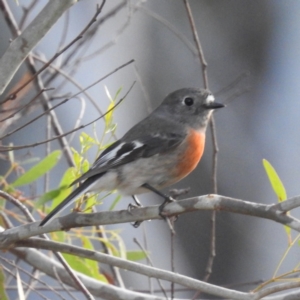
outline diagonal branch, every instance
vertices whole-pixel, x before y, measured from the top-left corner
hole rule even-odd
[[[46,241],[38,238],[32,238],[28,240],[18,242],[15,246],[18,247],[29,247],[62,252],[93,260],[97,261],[101,263],[110,264],[126,270],[132,271],[136,273],[145,275],[151,277],[169,281],[185,286],[189,288],[202,291],[206,293],[227,298],[240,300],[247,299],[252,299],[252,295],[248,293],[239,292],[201,281],[179,274],[153,267],[130,261],[98,252],[67,244],[50,241]]]
[[[45,35],[63,14],[66,10],[77,2],[76,0],[63,0],[65,1],[56,0],[48,1],[48,2],[42,10],[24,31],[21,35],[11,42],[8,48],[4,54],[0,59],[0,95],[2,94],[9,83],[19,68],[30,52]]]
[[[57,279],[57,275],[61,280],[62,282],[70,286],[77,288],[77,287],[72,280],[68,275],[65,269],[60,266],[57,262],[39,251],[34,249],[18,248],[20,249],[12,249],[9,251],[26,262],[30,265],[51,277]],[[154,300],[165,300],[165,298],[151,295],[144,294],[119,288],[112,285],[107,284],[88,276],[82,274],[78,272],[75,272],[79,278],[87,288],[92,295],[97,296],[102,298],[100,299],[117,300],[131,299]]]

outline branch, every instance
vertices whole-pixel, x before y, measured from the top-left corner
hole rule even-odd
[[[8,48],[4,54],[0,59],[0,95],[2,94],[9,83],[19,68],[30,52],[45,35],[67,9],[77,2],[76,0],[63,0],[65,1],[56,0],[48,1],[48,2],[42,10],[36,17],[28,26],[21,35],[12,41]]]
[[[20,146],[0,146],[0,152],[4,152],[9,151],[33,147],[44,144],[62,137],[66,136],[70,134],[86,127],[94,123],[115,109],[127,96],[133,87],[135,83],[136,82],[134,82],[129,89],[125,95],[112,107],[103,114],[91,121],[86,124],[84,124],[74,128],[71,130],[60,135],[55,136],[49,139],[31,144],[24,145]],[[79,95],[82,91],[64,100],[41,115],[37,116],[35,119],[28,122],[25,125],[27,125],[39,118],[46,113],[63,104],[71,99],[71,97],[77,97],[75,96]],[[2,139],[13,133],[18,130],[24,127],[25,126],[23,124],[22,127],[17,129],[12,132],[9,133],[2,137],[0,137],[0,139]],[[128,62],[131,63],[132,61]]]
[[[100,225],[115,224],[142,221],[153,219],[161,219],[159,212],[159,206],[150,206],[131,210],[109,211],[104,211],[96,213],[82,213],[74,212],[62,217],[56,218],[48,224],[42,227],[39,226],[39,222],[30,223],[9,229],[0,233],[0,249],[7,249],[17,241],[45,233],[69,229],[78,227]],[[263,218],[272,220],[287,226],[300,233],[300,220],[282,212],[277,203],[272,205],[268,205],[240,200],[219,195],[210,194],[177,201],[167,204],[163,210],[163,214],[169,217],[189,212],[201,210],[212,210],[225,211]],[[300,197],[285,200],[286,203],[293,202],[293,207],[300,206]]]
[[[19,241],[15,246],[17,247],[21,246],[30,247],[62,252],[97,261],[103,263],[113,265],[123,269],[131,271],[151,277],[173,282],[195,290],[200,290],[206,293],[222,297],[241,300],[246,299],[252,299],[253,295],[252,294],[240,292],[221,287],[204,282],[182,275],[168,271],[163,270],[149,266],[115,257],[109,255],[67,244],[50,241],[46,241],[38,238],[33,238],[23,241]]]
[[[130,271],[150,277],[165,280],[182,285],[186,287],[204,292],[212,295],[241,300],[246,299],[253,300],[260,299],[263,297],[280,291],[289,290],[300,286],[300,282],[290,282],[277,285],[278,286],[269,287],[257,292],[245,293],[233,290],[190,278],[186,276],[145,265],[98,252],[93,250],[90,250],[68,244],[51,241],[38,238],[29,238],[31,239],[16,242],[15,247],[26,247],[61,252],[96,261],[100,263],[108,264],[122,269]],[[281,299],[276,296],[266,298],[269,299]],[[293,292],[289,292],[284,296],[293,295]]]
[[[54,252],[55,255],[60,262],[64,267],[66,271],[73,280],[75,283],[77,288],[85,295],[86,299],[91,300],[95,300],[86,288],[82,283],[78,277],[71,268],[66,261],[63,256],[59,253]],[[26,207],[18,200],[14,198],[8,194],[2,191],[0,191],[0,196],[9,201],[18,207],[29,221],[34,222],[35,220],[34,218]],[[48,236],[44,234],[43,233],[42,237],[47,240],[49,240]]]
[[[19,257],[33,267],[50,276],[55,279],[57,279],[57,275],[63,283],[64,283],[75,288],[77,288],[76,284],[72,280],[64,269],[54,260],[43,254],[39,251],[34,249],[18,248],[20,249],[11,249],[10,252]],[[151,295],[144,294],[119,288],[102,282],[94,279],[90,277],[77,272],[74,272],[87,288],[92,295],[97,296],[102,298],[100,299],[117,300],[131,299],[152,300],[165,300],[165,298]]]

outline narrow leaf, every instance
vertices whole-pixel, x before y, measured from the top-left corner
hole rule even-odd
[[[136,250],[138,251],[127,251],[126,256],[127,254],[127,259],[132,261],[136,261],[144,259],[147,257],[146,253],[144,251]]]
[[[92,274],[89,267],[86,265],[84,259],[74,255],[63,253],[63,257],[65,258],[68,263],[74,270],[86,275],[92,277]]]
[[[69,187],[71,183],[75,180],[74,173],[74,168],[72,167],[66,170],[60,183],[60,193],[54,198],[53,199],[50,209],[52,210],[70,194],[72,190],[72,187]],[[69,188],[64,188],[67,187]]]
[[[40,177],[42,176],[54,167],[57,163],[61,155],[61,151],[60,150],[56,150],[51,153],[37,164],[30,169],[16,180],[12,185],[16,187],[29,184],[36,180]]]
[[[106,277],[102,275],[99,271],[99,263],[96,261],[88,259],[85,259],[86,266],[88,267],[91,273],[92,277],[101,281],[103,281],[107,283],[107,281]],[[93,244],[91,243],[90,239],[84,236],[81,236],[82,244],[84,248],[90,250],[94,250]]]
[[[284,186],[277,173],[271,164],[265,159],[263,159],[263,165],[264,167],[270,182],[273,189],[273,190],[278,198],[279,203],[280,202],[287,199],[286,191],[285,190]]]
[[[119,193],[119,196],[118,194],[109,208],[110,211],[112,211],[119,202],[121,199],[122,197]]]
[[[263,165],[264,167],[272,187],[277,197],[279,202],[281,202],[287,199],[287,196],[285,188],[282,182],[277,173],[271,164],[265,159],[263,159]],[[292,241],[291,234],[291,228],[287,226],[284,226],[288,238],[288,242],[290,245]]]
[[[0,299],[3,300],[8,300],[8,299],[5,289],[5,276],[3,270],[3,269],[0,265]]]
[[[52,190],[48,192],[41,196],[35,204],[35,208],[38,208],[48,202],[59,196],[65,189],[66,191],[67,186],[64,186],[57,189]]]

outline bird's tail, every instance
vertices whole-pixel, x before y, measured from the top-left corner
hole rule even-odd
[[[95,182],[96,178],[93,177],[97,177],[98,180],[99,175],[95,176],[91,177],[86,180],[78,187],[68,196],[56,207],[42,220],[39,226],[43,226],[56,216],[60,211],[69,205],[74,201],[80,196],[88,191],[89,187]]]

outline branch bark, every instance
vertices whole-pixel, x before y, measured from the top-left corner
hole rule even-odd
[[[3,93],[7,86],[10,82],[17,71],[30,52],[45,35],[63,14],[66,10],[77,2],[77,0],[66,0],[62,1],[58,0],[52,0],[47,3],[43,9],[36,17],[28,26],[19,37],[12,41],[8,48],[0,60],[0,95]]]
[[[77,288],[74,282],[69,276],[64,268],[59,265],[56,261],[43,254],[39,251],[34,249],[18,248],[20,249],[11,249],[10,252],[25,261],[30,265],[38,269],[42,272],[56,279],[58,274],[61,281],[66,284],[75,288]],[[165,300],[165,298],[140,293],[116,287],[112,285],[109,285],[77,272],[75,272],[76,274],[90,292],[95,296],[101,297],[101,299],[114,300],[135,299],[148,300]]]
[[[243,300],[253,299],[253,294],[236,291],[221,287],[191,278],[175,273],[144,265],[126,260],[79,247],[61,243],[47,241],[37,238],[32,238],[28,240],[18,242],[15,246],[22,246],[46,249],[51,250],[72,254],[81,257],[116,266],[123,269],[128,270],[151,277],[169,281],[182,285],[195,290],[200,290],[206,293],[218,296],[232,299]]]
[[[35,222],[4,230],[0,233],[0,249],[8,249],[14,242],[25,239],[45,233],[86,226],[103,225],[142,221],[153,219],[161,219],[159,212],[159,206],[150,206],[130,210],[110,211],[106,211],[95,213],[82,213],[74,212],[62,217],[56,218],[48,224],[42,227],[38,226],[40,222]],[[300,206],[300,196],[291,198],[279,204],[277,203],[269,205],[245,201],[219,195],[210,194],[191,198],[170,203],[165,206],[163,213],[166,216],[173,216],[189,212],[200,210],[216,210],[229,212],[269,219],[287,226],[300,233],[300,221],[285,212],[288,207],[296,208]]]

